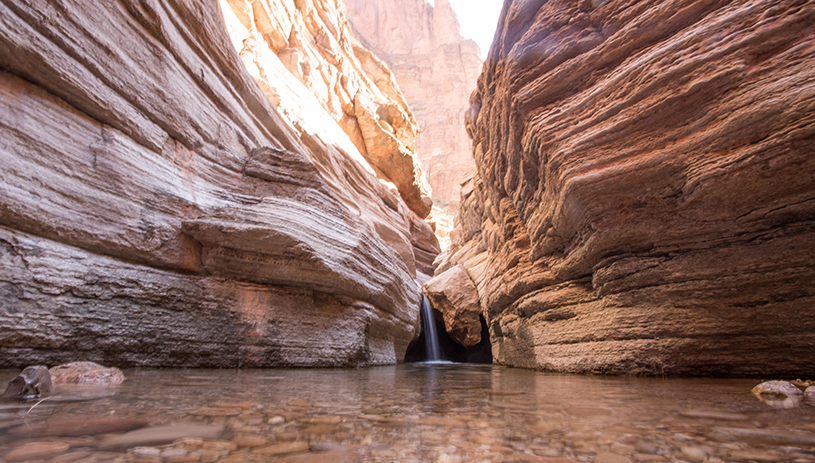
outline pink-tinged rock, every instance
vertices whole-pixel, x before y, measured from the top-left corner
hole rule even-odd
[[[421,218],[425,218],[431,210],[430,190],[415,153],[415,146],[419,128],[413,115],[388,66],[358,42],[346,21],[344,10],[337,2],[298,1],[296,6],[282,0],[223,0],[221,4],[233,44],[249,72],[258,82],[263,91],[292,125],[312,134],[328,125],[342,136],[321,134],[319,138],[352,156],[361,158],[379,178],[393,184],[407,207]],[[348,180],[340,177],[332,180],[343,182]]]
[[[6,462],[22,462],[48,459],[62,454],[66,452],[70,449],[70,444],[61,442],[29,442],[14,448],[2,457]]]
[[[59,437],[69,437],[92,436],[111,433],[121,433],[145,427],[148,423],[135,418],[103,416],[89,416],[75,415],[66,417],[53,417],[12,429],[9,433],[16,436]]]
[[[92,15],[81,1],[52,8],[43,3],[14,0],[0,6],[0,294],[0,367],[64,363],[79,358],[121,366],[192,367],[372,365],[398,362],[417,329],[420,292],[415,283],[417,249],[432,251],[433,243],[415,242],[412,225],[415,214],[403,198],[410,197],[426,207],[413,155],[416,126],[388,71],[349,35],[337,3],[316,8],[313,1],[298,1],[296,8],[278,1],[185,3],[115,1],[95,3]],[[353,103],[358,93],[369,94],[380,126],[404,147],[393,159],[411,178],[400,178],[400,191],[393,188],[355,146],[360,141]],[[286,64],[279,59],[285,49],[291,49]],[[433,256],[421,255],[425,267]]]
[[[763,382],[754,387],[751,392],[756,395],[761,396],[772,396],[781,398],[801,396],[803,395],[802,390],[798,387],[791,383],[786,381],[766,381],[768,382]]]
[[[389,65],[421,129],[416,142],[416,151],[431,188],[434,203],[447,210],[456,210],[459,203],[459,184],[474,166],[471,143],[464,126],[464,116],[469,106],[469,96],[476,87],[476,80],[482,64],[477,45],[461,36],[456,16],[448,1],[440,1],[432,5],[424,0],[346,0],[348,20],[361,41]]]
[[[423,291],[428,298],[432,307],[442,313],[446,330],[454,340],[466,347],[477,345],[481,340],[481,309],[477,290],[466,270],[463,266],[458,265],[428,281],[423,287]]]
[[[87,384],[121,384],[125,379],[124,374],[117,367],[105,367],[93,362],[74,362],[53,367],[49,371],[53,382],[57,384],[62,383]]]
[[[496,362],[509,365],[567,372],[631,374],[809,375],[815,346],[815,225],[815,41],[815,6],[811,2],[707,0],[630,1],[508,0],[466,119],[478,172],[463,188],[458,231],[443,266],[464,264],[477,286],[490,329]]]

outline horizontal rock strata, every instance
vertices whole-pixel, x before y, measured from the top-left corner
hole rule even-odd
[[[460,261],[477,283],[498,363],[566,372],[755,375],[809,373],[815,344],[815,154],[815,6],[812,2],[751,0],[591,1],[508,1],[467,119],[478,172],[462,186],[462,208],[451,253],[438,263],[441,271]]]
[[[382,183],[348,137],[312,95],[300,93],[275,109],[234,49],[224,21],[232,12],[213,3],[116,1],[88,4],[58,0],[0,4],[0,321],[0,368],[88,360],[110,365],[225,367],[244,366],[332,366],[392,363],[399,359],[417,329],[419,290],[415,282],[417,259],[414,249],[423,249],[419,267],[426,268],[437,246],[430,229],[386,184]],[[312,125],[279,113],[312,107]]]

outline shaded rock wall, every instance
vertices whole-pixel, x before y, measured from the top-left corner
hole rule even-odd
[[[433,7],[425,0],[345,0],[348,18],[356,34],[365,45],[383,59],[393,71],[421,130],[416,143],[416,151],[425,169],[435,203],[446,209],[456,210],[459,199],[459,184],[473,167],[471,142],[464,128],[464,115],[469,105],[469,97],[476,87],[476,80],[482,64],[476,43],[461,37],[456,16],[447,0],[438,0]]]
[[[462,206],[451,252],[438,262],[439,272],[460,261],[475,280],[489,325],[494,358],[502,364],[569,372],[757,375],[810,373],[815,345],[815,126],[815,3],[808,1],[727,0],[611,1],[507,1],[499,23],[499,37],[490,52],[467,118],[478,171],[462,188]]]
[[[196,2],[186,0],[89,2],[61,0],[0,3],[0,339],[0,367],[16,367],[32,363],[55,364],[80,359],[118,365],[223,367],[246,366],[331,366],[395,363],[417,330],[419,290],[414,280],[417,264],[414,249],[429,249],[417,265],[426,265],[436,245],[431,230],[375,173],[348,137],[310,92],[299,91],[275,109],[262,90],[275,76],[257,83],[237,54],[225,23],[234,14],[214,1]],[[294,118],[303,107],[312,120]],[[298,80],[281,74],[280,86]]]

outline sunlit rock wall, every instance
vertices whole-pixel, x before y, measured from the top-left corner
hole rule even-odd
[[[38,0],[0,3],[0,333],[0,368],[85,359],[122,366],[333,366],[395,363],[417,330],[419,290],[415,282],[417,249],[435,249],[432,231],[376,174],[335,120],[294,76],[280,73],[279,60],[248,71],[235,49],[234,12],[215,1],[170,0],[166,2]],[[269,81],[297,92],[284,103],[267,99]],[[402,104],[394,113],[410,119]]]
[[[515,0],[506,2],[500,21],[499,38],[491,50],[467,119],[473,140],[477,174],[465,184],[453,250],[439,262],[439,271],[461,262],[476,282],[490,330],[494,359],[503,364],[567,372],[746,375],[811,374],[815,343],[815,66],[815,3],[808,1],[729,0],[611,1]]]
[[[476,87],[476,79],[481,69],[482,63],[476,43],[461,37],[456,16],[447,0],[437,0],[434,7],[425,0],[345,0],[349,22],[362,42],[390,65],[421,130],[416,143],[416,151],[426,171],[435,203],[453,212],[458,206],[460,183],[473,167],[471,142],[464,128],[464,115],[469,105],[469,97]]]
[[[418,126],[388,67],[354,38],[345,19],[340,0],[219,0],[224,11],[230,35],[250,74],[258,80],[264,92],[285,117],[298,126],[313,127],[316,123],[340,126],[381,178],[393,183],[409,207],[423,219],[431,210],[430,189],[414,154]],[[336,123],[322,121],[326,115]]]

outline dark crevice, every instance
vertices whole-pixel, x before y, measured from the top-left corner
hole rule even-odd
[[[476,345],[469,347],[463,346],[452,338],[446,331],[441,313],[434,309],[433,313],[440,344],[442,360],[446,360],[459,363],[493,364],[492,358],[489,328],[483,316],[479,316],[481,327],[481,341]],[[425,361],[427,357],[425,334],[422,330],[419,335],[410,342],[405,355],[404,362],[409,363]]]

